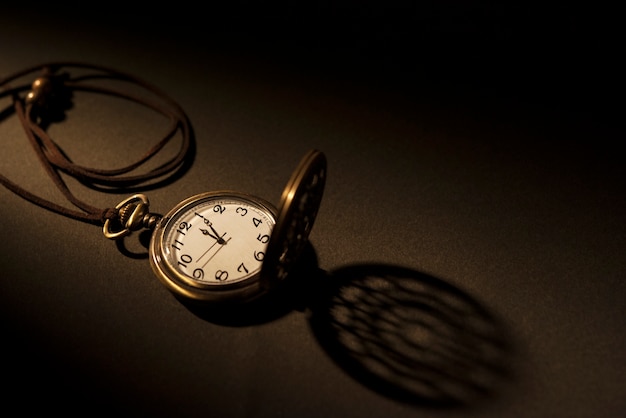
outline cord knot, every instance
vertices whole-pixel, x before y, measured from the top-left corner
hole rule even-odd
[[[66,86],[67,74],[54,74],[50,69],[45,68],[42,75],[37,78],[31,85],[31,90],[26,94],[25,102],[33,107],[36,111],[37,116],[49,122],[59,121],[65,119],[65,111],[71,108],[72,104],[71,100],[72,96],[71,89]]]

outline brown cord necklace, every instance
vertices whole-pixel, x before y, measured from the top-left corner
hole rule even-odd
[[[70,209],[34,194],[0,174],[0,184],[31,202],[66,217],[102,226],[106,238],[118,240],[141,228],[153,230],[149,248],[149,257],[152,269],[163,284],[179,298],[210,304],[235,304],[255,300],[283,281],[303,250],[319,209],[326,179],[326,157],[321,151],[312,150],[305,154],[284,188],[278,208],[261,198],[230,190],[206,192],[185,199],[163,216],[149,212],[149,200],[144,194],[136,194],[109,208],[98,208],[78,199],[63,180],[61,172],[85,184],[122,190],[131,187],[139,187],[182,170],[192,148],[192,134],[189,120],[180,105],[158,88],[132,75],[98,65],[70,62],[59,62],[33,66],[0,79],[0,98],[11,96],[13,111],[17,116],[36,155],[56,187],[76,209]],[[47,125],[60,120],[70,106],[73,91],[83,91],[110,95],[135,102],[154,110],[171,120],[167,133],[136,161],[122,168],[98,169],[75,164],[45,130]],[[156,167],[137,174],[132,174],[154,157],[173,139],[179,137],[183,138],[175,155]],[[102,80],[131,84],[144,90],[147,95],[133,94],[129,89],[104,86],[95,82]],[[34,74],[39,74],[31,84],[10,85]]]
[[[50,63],[35,66],[15,73],[0,80],[0,97],[11,96],[13,108],[19,119],[32,147],[49,176],[65,198],[81,211],[66,208],[31,193],[0,174],[0,182],[6,187],[29,201],[65,216],[90,223],[100,224],[119,215],[113,208],[100,209],[90,205],[74,197],[58,172],[63,172],[85,183],[120,188],[138,185],[164,176],[181,168],[189,152],[191,143],[191,132],[188,118],[180,106],[172,99],[156,87],[132,75],[100,66],[80,63]],[[147,151],[140,159],[125,167],[107,170],[85,167],[73,163],[57,144],[41,126],[53,119],[58,118],[70,104],[71,96],[74,91],[87,91],[111,95],[133,101],[148,107],[162,114],[170,119],[171,125],[166,135]],[[157,168],[144,173],[132,175],[126,174],[139,168],[158,153],[166,144],[176,137],[179,131],[182,135],[181,145],[176,155]],[[137,95],[132,95],[123,90],[97,85],[92,81],[102,79],[119,81],[136,85],[155,95],[163,103],[159,103]],[[32,84],[9,86],[12,81],[25,77],[34,73],[41,73]],[[94,71],[90,74],[71,77],[69,73],[61,70],[78,70]],[[28,93],[22,98],[24,92]]]

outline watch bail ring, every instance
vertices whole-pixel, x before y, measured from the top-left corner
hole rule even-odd
[[[149,205],[149,201],[146,195],[140,194],[136,194],[123,200],[115,206],[118,216],[117,220],[107,219],[104,224],[103,233],[107,239],[116,240],[128,236],[131,232],[139,229],[143,227],[151,227],[155,225],[158,216],[148,213]],[[113,222],[118,223],[121,228],[113,228]]]

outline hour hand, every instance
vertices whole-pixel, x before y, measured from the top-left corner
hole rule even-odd
[[[212,233],[205,229],[200,229],[200,230],[204,235],[208,235],[215,239],[219,241],[220,239],[220,237],[212,234]]]
[[[212,232],[212,233],[205,229],[200,229],[200,230],[204,235],[208,235],[215,239],[218,243],[222,245],[226,244],[226,242],[223,238],[223,236],[220,236],[218,232],[213,228],[211,223],[207,223],[207,227],[208,225]]]

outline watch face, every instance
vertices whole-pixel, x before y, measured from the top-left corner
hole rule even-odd
[[[206,193],[194,196],[182,202],[163,217],[155,229],[150,248],[150,259],[153,268],[161,280],[178,295],[193,299],[208,301],[237,300],[243,301],[255,297],[260,290],[259,275],[275,222],[275,209],[267,202],[248,195],[227,191]]]

